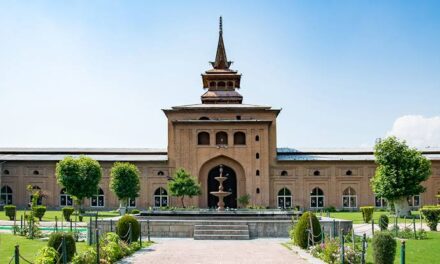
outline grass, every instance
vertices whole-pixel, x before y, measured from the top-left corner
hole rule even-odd
[[[438,263],[440,256],[440,232],[428,232],[428,239],[424,240],[413,240],[415,239],[406,240],[406,251],[405,249],[406,257],[406,263],[419,264]],[[367,250],[367,263],[373,263],[373,251],[371,243]],[[396,254],[394,264],[400,264],[400,254],[401,244],[398,240]]]
[[[334,213],[330,213],[330,217],[340,219],[349,220],[353,221],[354,224],[360,224],[364,223],[361,212],[332,212]],[[393,223],[394,219],[394,216],[390,217],[390,213],[386,211],[375,211],[373,215],[373,218],[376,224],[377,223],[379,218],[381,214],[387,215],[390,219],[390,223]],[[417,211],[412,211],[413,216],[414,215],[419,216],[419,212]],[[404,223],[405,219],[401,218],[398,219],[399,223]],[[406,219],[407,223],[408,223],[413,220],[411,219]],[[421,221],[417,219],[417,224]],[[324,217],[327,214],[323,214]]]
[[[14,253],[15,245],[19,245],[20,250],[20,254],[26,259],[32,262],[35,258],[40,248],[41,248],[47,245],[47,241],[45,241],[38,239],[31,240],[24,237],[19,236],[15,236],[11,234],[0,233],[0,263],[9,263],[10,260]],[[77,252],[81,252],[85,250],[88,246],[85,242],[79,242],[76,244],[77,248]]]
[[[55,217],[57,217],[60,222],[63,218],[62,211],[60,210],[47,210],[42,220],[43,221],[55,221]],[[101,218],[105,218],[119,216],[119,213],[114,211],[99,211],[98,213],[98,217]],[[19,221],[21,216],[24,215],[25,210],[19,210],[18,209],[16,218],[18,222]],[[7,217],[4,211],[0,213],[0,220],[9,220],[9,217]],[[89,220],[89,217],[84,217],[83,220],[84,222]],[[97,211],[87,211],[95,213]],[[29,210],[27,210],[27,214],[29,214]],[[70,217],[74,220],[74,216]]]

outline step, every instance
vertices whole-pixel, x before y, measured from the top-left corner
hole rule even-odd
[[[211,225],[196,225],[194,226],[194,230],[200,230],[198,229],[209,230],[249,230],[248,225],[218,225],[215,224]]]
[[[249,235],[221,235],[211,234],[209,235],[200,235],[194,236],[194,240],[249,240]]]
[[[249,228],[247,224],[239,223],[239,224],[231,222],[219,224],[218,222],[212,222],[207,224],[195,225],[194,228],[194,239],[197,240],[243,240],[250,239]]]
[[[235,235],[249,235],[249,230],[195,230],[194,232],[194,236],[203,235],[215,235],[213,234],[222,235],[230,235],[228,234]]]

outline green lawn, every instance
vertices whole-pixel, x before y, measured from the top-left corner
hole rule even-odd
[[[440,232],[428,232],[428,239],[424,240],[415,240],[411,239],[406,241],[406,263],[415,264],[422,264],[439,263],[440,257]],[[373,263],[373,259],[372,255],[373,251],[371,243],[367,250],[367,263]],[[401,249],[400,241],[398,241],[397,250],[395,259],[394,264],[400,264],[400,247]]]
[[[340,219],[349,220],[353,221],[354,224],[359,224],[364,223],[361,212],[333,212],[335,213],[330,213],[330,217]],[[390,217],[390,214],[389,212],[385,211],[375,211],[373,215],[373,220],[374,218],[375,223],[378,223],[378,218],[379,220],[380,215],[384,214],[391,218],[390,219],[390,224],[394,222],[394,217]],[[419,212],[417,211],[412,211],[412,214],[415,215],[419,216]],[[402,218],[403,219],[398,219],[399,223],[402,223],[406,220]],[[407,223],[411,223],[412,219],[406,219]],[[420,223],[420,220],[416,219],[417,223]],[[323,217],[327,215],[323,213]],[[318,212],[317,215],[321,215]]]
[[[15,236],[11,234],[6,234],[0,233],[0,263],[9,263],[9,261],[13,255],[14,251],[15,245],[20,245],[20,254],[29,261],[33,261],[37,254],[39,249],[47,245],[47,241],[37,239],[31,240],[24,237],[19,236]],[[85,242],[79,242],[76,244],[77,248],[77,252],[81,252],[85,250],[87,246]]]
[[[55,217],[57,217],[59,222],[60,221],[61,221],[63,216],[62,215],[62,211],[60,210],[47,210],[42,220],[43,221],[55,221]],[[119,213],[112,211],[100,211],[98,214],[100,219],[101,218],[105,218],[119,216]],[[1,212],[0,213],[0,220],[9,220],[9,217],[6,216],[4,211],[3,211]],[[23,210],[18,210],[17,213],[17,221],[21,221],[20,220],[21,215],[23,215],[25,211]],[[89,217],[84,217],[83,221],[89,221]],[[95,213],[97,211],[90,211],[91,213]],[[71,219],[75,219],[73,215]],[[27,214],[29,214],[29,210],[28,209]]]

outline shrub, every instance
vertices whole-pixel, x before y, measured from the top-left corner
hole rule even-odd
[[[244,194],[246,195],[241,196],[237,199],[238,203],[244,208],[245,208],[249,205],[250,201],[250,195],[248,194]]]
[[[88,248],[87,250],[79,254],[75,255],[72,259],[72,260],[71,264],[84,264],[95,263],[97,257],[95,249],[91,248]]]
[[[426,206],[421,209],[420,210],[420,211],[427,222],[427,224],[431,231],[437,231],[437,225],[439,221],[440,215],[440,207],[434,207],[430,206],[428,207]]]
[[[108,242],[106,245],[102,246],[102,252],[103,258],[111,263],[113,263],[120,259],[124,256],[123,253],[123,252],[118,242]]]
[[[300,218],[295,226],[294,233],[294,243],[305,250],[308,246],[308,231],[309,229],[313,229],[314,242],[318,244],[321,240],[321,227],[319,221],[315,215],[311,212],[305,212]],[[312,223],[312,228],[310,225],[310,218]]]
[[[373,243],[373,255],[374,263],[377,264],[393,264],[396,252],[396,241],[393,237],[390,232],[385,231],[383,232],[378,232],[374,234],[372,245]]]
[[[34,215],[34,216],[38,218],[41,221],[46,211],[46,206],[35,206],[33,207]]]
[[[59,232],[55,232],[51,234],[49,238],[48,245],[49,246],[57,250],[61,257],[62,252],[62,248],[61,246],[63,235],[66,243],[67,259],[68,262],[72,259],[76,252],[76,247],[75,240],[72,234],[68,233]]]
[[[126,242],[130,242],[137,241],[139,237],[140,233],[140,229],[139,222],[133,216],[129,215],[126,215],[121,217],[117,223],[117,232],[120,238]],[[130,237],[128,232],[129,230],[129,224],[131,224],[131,241],[129,241]]]
[[[381,231],[384,231],[388,229],[389,219],[387,215],[382,214],[381,216],[380,214],[379,220],[379,224],[378,222]]]
[[[370,222],[373,216],[374,211],[374,207],[372,206],[363,206],[365,207],[360,207],[361,213],[362,211],[362,216],[365,223],[366,223]]]
[[[323,209],[325,213],[326,212],[336,212],[337,211],[335,207],[333,206],[329,206],[327,207],[326,207]]]
[[[9,217],[10,220],[14,220],[14,219],[16,215],[16,206],[14,205],[6,205],[4,206],[5,214],[5,215]]]
[[[140,210],[136,209],[132,209],[130,212],[130,214],[139,214],[140,212]]]
[[[59,259],[59,255],[57,251],[53,248],[48,246],[45,246],[39,250],[34,263],[37,264],[55,264],[57,263]]]
[[[67,207],[63,207],[62,210],[63,216],[65,220],[66,221],[70,222],[71,220],[71,215],[73,214],[74,210],[74,208],[70,206],[65,206]]]
[[[325,242],[323,253],[323,260],[327,263],[336,263],[337,260],[339,255],[338,253],[339,249],[339,244],[338,240],[333,239]]]

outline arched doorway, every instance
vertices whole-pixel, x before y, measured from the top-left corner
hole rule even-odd
[[[223,172],[223,176],[229,178],[223,182],[224,191],[228,191],[232,194],[224,198],[225,208],[237,208],[237,182],[236,175],[235,171],[231,168],[227,166],[223,165],[218,165],[210,170],[208,176],[207,189],[208,199],[207,203],[209,208],[217,208],[218,198],[210,193],[210,192],[214,191],[218,191],[219,187],[219,182],[214,178],[220,176],[220,166],[222,166]]]

